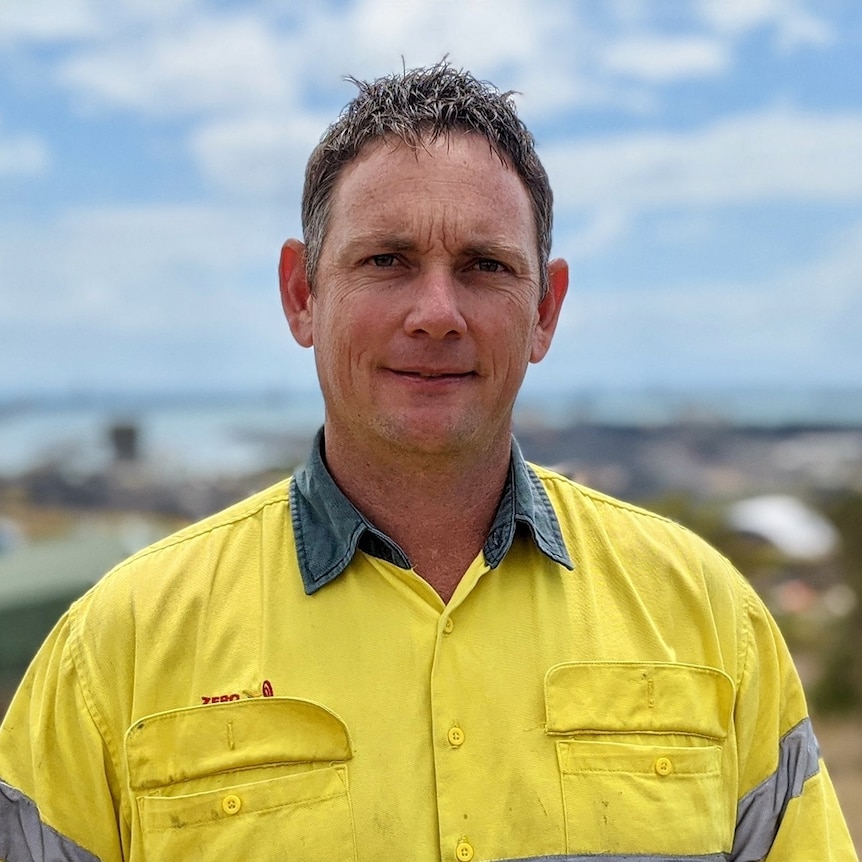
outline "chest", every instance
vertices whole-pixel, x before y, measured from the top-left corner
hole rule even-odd
[[[266,595],[254,592],[254,578],[232,589],[234,626],[222,625],[216,601],[208,619],[185,620],[198,641],[171,655],[172,679],[157,692],[149,680],[139,680],[134,719],[144,727],[127,741],[135,841],[150,858],[210,858],[215,849],[229,857],[236,846],[255,847],[255,859],[282,858],[289,851],[309,860],[403,858],[419,860],[520,858],[575,852],[705,853],[719,850],[732,830],[732,795],[722,782],[732,765],[725,653],[730,649],[702,620],[690,618],[669,629],[659,618],[677,612],[659,592],[623,600],[624,585],[560,576],[556,566],[513,555],[500,570],[468,571],[467,580],[445,608],[416,574],[362,559],[338,582],[308,598],[284,582],[268,583]],[[717,716],[706,730],[691,725],[692,711]],[[149,638],[152,650],[164,639]],[[165,714],[153,725],[147,716]]]

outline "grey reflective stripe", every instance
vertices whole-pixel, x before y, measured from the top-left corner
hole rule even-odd
[[[779,759],[776,771],[741,799],[737,807],[737,820],[734,844],[730,858],[731,862],[757,862],[768,854],[780,827],[789,802],[802,794],[804,783],[819,772],[819,747],[810,721],[807,717],[782,737],[779,747]]]
[[[696,855],[637,854],[633,855],[610,855],[606,854],[576,855],[569,854],[528,857],[520,857],[516,859],[504,859],[494,860],[494,862],[728,862],[729,856],[723,852],[718,854]]]
[[[6,862],[99,862],[98,858],[42,822],[36,805],[22,793],[0,780],[0,858]]]

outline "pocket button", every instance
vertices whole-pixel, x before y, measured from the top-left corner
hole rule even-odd
[[[660,757],[655,760],[654,767],[656,773],[661,776],[666,776],[670,774],[673,768],[671,760],[666,757]]]
[[[231,815],[238,813],[242,806],[242,803],[240,797],[232,794],[225,797],[222,801],[222,806],[223,810],[226,814]]]
[[[462,839],[458,844],[455,851],[456,859],[460,862],[470,862],[473,858],[474,854],[474,850],[471,844],[467,841]]]

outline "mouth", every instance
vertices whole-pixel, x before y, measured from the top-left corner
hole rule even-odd
[[[430,371],[408,370],[394,370],[394,373],[409,378],[427,380],[449,380],[464,379],[475,376],[475,372],[469,371],[465,372],[449,371]]]

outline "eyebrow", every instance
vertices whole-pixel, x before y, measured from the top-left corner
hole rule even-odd
[[[358,250],[364,250],[369,246],[378,246],[393,252],[408,252],[416,250],[416,242],[390,233],[376,232],[369,232],[354,236],[345,244],[345,250],[351,252]]]
[[[465,246],[462,252],[468,258],[479,258],[502,259],[515,263],[519,268],[529,269],[530,263],[529,258],[517,247],[504,243],[497,244],[491,243],[489,244],[476,244]]]
[[[510,262],[526,271],[530,269],[530,259],[519,247],[503,242],[479,242],[466,244],[460,251],[461,256],[468,258],[477,258],[502,259]],[[395,234],[373,231],[357,235],[347,242],[345,249],[348,254],[372,245],[385,249],[385,253],[409,253],[417,250],[417,243],[411,239]]]

